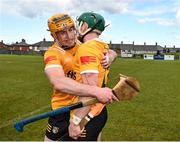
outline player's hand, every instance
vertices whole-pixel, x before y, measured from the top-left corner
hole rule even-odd
[[[100,62],[104,69],[108,68],[111,64],[111,62],[108,55],[106,55],[108,54],[104,55]]]
[[[76,125],[72,122],[71,121],[68,129],[69,131],[69,136],[74,139],[77,140],[75,139],[79,139],[78,138],[81,134],[82,132],[80,126],[81,125]]]
[[[117,53],[115,51],[111,50],[107,51],[109,52],[104,53],[104,55],[102,59],[101,58],[101,62],[100,62],[103,67],[104,69],[105,67],[105,69],[109,67],[116,58],[117,57]]]
[[[112,89],[106,87],[104,88],[99,88],[99,90],[97,92],[96,99],[97,97],[98,101],[104,104],[107,103],[111,103],[114,101],[112,100],[119,101],[117,97],[114,95],[113,96]]]

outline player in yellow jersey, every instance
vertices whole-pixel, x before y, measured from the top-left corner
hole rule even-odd
[[[54,39],[54,44],[46,52],[44,56],[45,69],[45,73],[53,87],[53,92],[51,101],[52,109],[54,109],[71,104],[77,101],[78,96],[87,96],[96,97],[99,101],[103,103],[107,103],[112,102],[112,99],[117,99],[113,95],[110,88],[100,88],[95,86],[91,86],[79,83],[75,81],[75,74],[72,69],[72,61],[78,47],[80,43],[76,38],[76,32],[75,28],[74,23],[70,16],[66,14],[57,14],[52,16],[52,17],[48,19],[48,26],[52,36]],[[61,139],[64,134],[68,132],[68,128],[70,116],[70,112],[65,114],[56,116],[49,118],[47,127],[46,132],[45,141],[50,141],[50,140],[54,141],[61,140],[70,140],[68,136]],[[103,65],[108,67],[109,62],[102,60]]]
[[[93,85],[92,86],[92,87],[96,86],[103,87],[106,83],[107,79],[108,69],[104,69],[101,64],[101,60],[104,56],[104,54],[108,53],[109,48],[107,44],[98,38],[100,34],[104,31],[105,27],[105,21],[103,17],[99,14],[92,12],[86,12],[82,14],[81,14],[79,18],[77,19],[79,28],[80,38],[83,43],[77,50],[76,54],[74,58],[73,71],[75,72],[76,76],[76,80],[85,84]],[[101,140],[97,138],[100,135],[101,131],[105,124],[107,119],[107,112],[106,108],[104,104],[99,103],[90,107],[86,107],[75,110],[75,112],[70,122],[69,130],[69,134],[72,138],[80,140],[89,141],[94,141]],[[84,131],[82,132],[79,125],[82,119],[84,119],[85,117],[89,121],[87,125],[85,127]],[[79,100],[85,100],[88,98],[86,97],[79,97]]]

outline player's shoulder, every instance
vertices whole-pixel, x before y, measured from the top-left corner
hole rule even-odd
[[[98,46],[102,46],[103,47],[108,46],[108,43],[102,40],[103,39],[95,38],[93,41],[93,43],[97,45]]]
[[[100,39],[98,38],[97,38],[87,41],[80,46],[79,50],[86,50],[86,51],[90,50],[94,50],[108,48],[108,44]]]
[[[87,41],[85,44],[91,45],[91,47],[103,47],[109,45],[107,43],[102,40],[98,38],[94,38],[94,39]]]

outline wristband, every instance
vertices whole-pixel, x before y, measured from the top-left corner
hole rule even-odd
[[[84,119],[85,119],[89,122],[93,117],[89,112],[85,117]]]
[[[93,117],[90,113],[88,114],[81,120],[80,124],[79,124],[81,129],[83,129],[86,125]]]
[[[92,119],[94,117],[93,114],[92,115],[89,111],[88,116]]]
[[[87,116],[85,116],[85,118],[88,122],[92,119]]]

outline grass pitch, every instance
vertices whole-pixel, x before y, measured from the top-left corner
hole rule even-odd
[[[120,73],[133,76],[140,80],[141,90],[140,94],[133,100],[129,102],[114,103],[108,106],[109,117],[106,125],[103,131],[103,140],[110,141],[117,140],[121,141],[140,140],[148,141],[153,140],[170,141],[180,140],[180,74],[180,61],[164,61],[152,60],[130,59],[124,59],[118,58],[113,64],[111,68],[111,72],[108,86],[112,87],[115,84],[117,75]],[[0,96],[1,100],[0,107],[1,108],[0,115],[0,141],[6,140],[7,141],[17,140],[26,141],[32,141],[43,140],[47,119],[42,120],[25,126],[25,131],[22,133],[17,132],[13,127],[13,122],[27,117],[47,111],[50,109],[50,101],[51,87],[44,74],[43,68],[43,58],[39,56],[21,56],[0,55]]]

